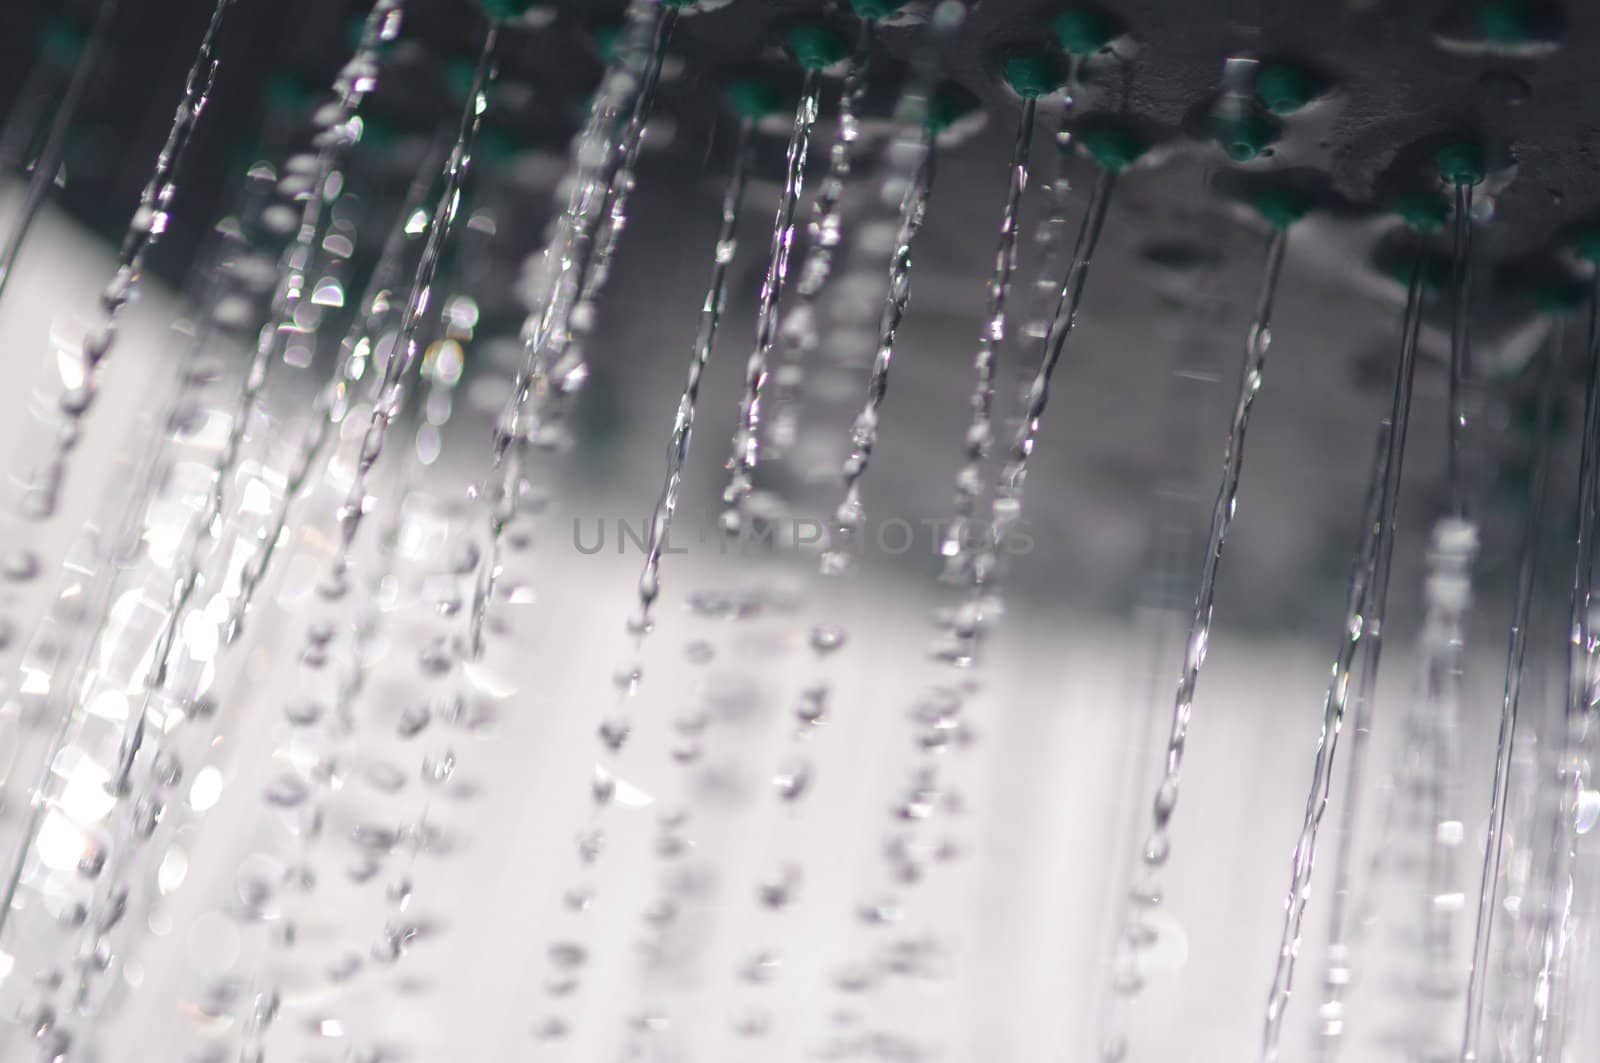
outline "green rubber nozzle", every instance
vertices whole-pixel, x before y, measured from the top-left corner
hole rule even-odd
[[[1000,72],[1003,79],[1018,96],[1029,99],[1050,95],[1060,89],[1066,83],[1066,72],[1062,64],[1052,52],[1042,49],[1012,51],[1001,61]]]
[[[39,33],[39,43],[42,56],[51,64],[60,67],[70,67],[76,64],[86,47],[87,39],[81,29],[65,19],[53,18],[46,23]]]
[[[1267,188],[1257,195],[1253,205],[1261,216],[1276,229],[1286,230],[1308,213],[1312,204],[1307,197],[1285,188]]]
[[[958,83],[944,82],[935,88],[929,100],[927,119],[929,127],[936,133],[944,131],[958,121],[982,108],[981,100]]]
[[[444,76],[452,97],[464,100],[472,88],[476,75],[476,66],[474,62],[458,58],[449,60],[445,65]]]
[[[1120,127],[1104,127],[1085,132],[1082,142],[1087,152],[1102,169],[1112,173],[1119,173],[1133,165],[1148,149],[1146,142],[1131,131]]]
[[[265,87],[264,96],[267,109],[271,112],[288,116],[299,115],[309,108],[314,97],[314,91],[303,77],[291,70],[279,70],[268,77]]]
[[[1457,142],[1442,147],[1434,157],[1441,179],[1451,185],[1475,185],[1483,181],[1486,173],[1482,151],[1477,145],[1467,142]]]
[[[1448,221],[1450,210],[1449,203],[1440,196],[1429,194],[1417,194],[1403,197],[1393,203],[1393,210],[1410,228],[1421,233],[1430,233],[1440,231]]]
[[[1272,123],[1253,111],[1244,110],[1239,114],[1213,116],[1211,123],[1211,135],[1223,148],[1230,159],[1238,163],[1248,162],[1256,158],[1277,139],[1277,131]]]
[[[492,18],[505,20],[519,17],[527,13],[534,5],[534,0],[478,0],[480,6],[486,15]]]
[[[1587,286],[1573,282],[1551,282],[1540,286],[1533,293],[1534,304],[1540,312],[1549,316],[1560,316],[1574,312],[1585,304],[1587,295]]]
[[[887,17],[895,13],[905,6],[907,0],[851,0],[851,6],[857,16],[863,19],[874,20]]]
[[[754,79],[741,79],[728,84],[726,91],[727,98],[735,113],[742,118],[759,120],[778,111],[782,105],[782,93],[771,83]]]
[[[1449,277],[1449,266],[1437,259],[1429,258],[1421,264],[1421,283],[1424,291],[1434,295],[1444,289]],[[1401,259],[1391,264],[1383,270],[1391,279],[1403,286],[1410,283],[1412,267],[1412,261]]]
[[[1082,8],[1071,8],[1056,15],[1051,24],[1052,31],[1065,52],[1078,57],[1087,57],[1101,51],[1116,35],[1116,28],[1104,14],[1094,10]]]
[[[803,67],[810,70],[821,70],[840,62],[848,56],[848,46],[842,37],[826,25],[810,22],[792,26],[787,35],[787,44],[796,61]]]
[[[1534,34],[1533,20],[1526,6],[1516,0],[1490,0],[1481,5],[1476,14],[1478,29],[1486,41],[1503,45],[1514,45],[1528,41]]]
[[[614,26],[603,26],[593,31],[592,38],[599,57],[603,63],[609,66],[616,60],[621,43],[622,35],[620,27]]]
[[[1600,266],[1600,227],[1591,227],[1584,229],[1575,234],[1572,240],[1573,251],[1579,259],[1596,266]]]
[[[488,166],[499,169],[509,165],[522,153],[523,147],[515,136],[503,128],[489,127],[481,130],[476,141],[476,153]]]
[[[360,46],[364,37],[368,19],[366,15],[358,15],[348,19],[345,25],[345,41],[348,51],[355,52]]]
[[[362,125],[361,143],[375,154],[386,157],[402,137],[401,129],[394,121],[382,115],[370,111],[360,118]]]
[[[1255,94],[1265,108],[1275,115],[1287,116],[1300,110],[1321,94],[1322,87],[1315,78],[1302,69],[1284,64],[1267,64],[1258,73],[1255,84]]]

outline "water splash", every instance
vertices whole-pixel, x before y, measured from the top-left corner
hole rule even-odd
[[[1420,260],[1413,263],[1402,325],[1402,340],[1391,411],[1378,520],[1374,526],[1375,545],[1370,573],[1357,568],[1359,578],[1351,583],[1345,616],[1361,616],[1366,601],[1364,620],[1347,626],[1338,650],[1325,703],[1306,808],[1291,859],[1291,875],[1275,969],[1266,1004],[1261,1056],[1264,1063],[1278,1060],[1285,1013],[1290,998],[1321,823],[1327,807],[1340,732],[1344,721],[1352,670],[1366,623],[1382,624],[1394,544],[1394,529],[1414,378],[1423,289],[1424,267]],[[1379,656],[1375,643],[1369,664],[1375,679]]]

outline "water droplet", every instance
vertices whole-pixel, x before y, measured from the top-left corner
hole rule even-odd
[[[456,759],[452,751],[447,750],[436,756],[426,754],[421,761],[421,777],[423,782],[432,785],[440,785],[449,780],[455,770]]]
[[[552,964],[559,968],[570,970],[581,968],[588,958],[588,952],[581,944],[570,941],[563,941],[550,944],[546,952]]]
[[[768,949],[753,955],[740,966],[740,978],[753,984],[765,984],[773,980],[780,971],[781,964],[776,954]]]
[[[408,707],[401,713],[396,725],[396,732],[402,739],[409,739],[414,737],[427,727],[432,718],[432,712],[429,706],[425,704],[416,704]]]
[[[795,710],[796,717],[803,723],[809,725],[818,725],[825,721],[827,716],[827,704],[829,691],[826,686],[816,686],[808,689],[802,693],[801,699]]]
[[[765,1037],[770,1031],[772,1022],[770,1013],[763,1009],[752,1009],[739,1015],[733,1022],[733,1029],[740,1037],[753,1038]]]
[[[798,864],[787,862],[781,865],[770,875],[761,881],[757,890],[758,899],[766,907],[777,910],[786,907],[792,900],[801,883],[802,871]]]
[[[809,642],[813,650],[820,656],[825,656],[841,648],[846,640],[846,634],[843,628],[829,625],[817,625],[812,628],[809,635]]]
[[[297,807],[305,801],[309,794],[309,787],[299,775],[285,772],[275,777],[266,784],[263,793],[264,800],[271,805],[283,808]]]
[[[614,753],[619,752],[626,742],[630,732],[630,724],[624,719],[613,718],[602,722],[597,731],[599,737],[604,745]]]
[[[606,838],[604,832],[598,829],[594,829],[580,834],[577,842],[580,859],[586,864],[593,864],[604,849]]]
[[[311,701],[295,701],[285,706],[284,711],[286,717],[292,725],[303,727],[314,725],[321,717],[323,710],[319,704]]]
[[[16,550],[7,554],[0,564],[0,575],[13,582],[24,582],[31,581],[39,574],[41,566],[38,556],[30,550]]]
[[[617,786],[616,781],[602,765],[595,765],[593,772],[591,784],[591,795],[595,803],[602,806],[608,804],[615,795]]]
[[[802,758],[796,757],[786,762],[774,775],[773,784],[778,796],[785,801],[794,801],[804,794],[808,788],[812,777],[812,768],[810,762]]]
[[[434,638],[419,650],[418,663],[425,675],[439,676],[449,672],[453,664],[453,658],[447,638]]]

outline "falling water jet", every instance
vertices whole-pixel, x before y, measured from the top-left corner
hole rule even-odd
[[[20,515],[28,521],[44,522],[55,516],[71,455],[95,400],[102,366],[114,347],[120,314],[136,295],[148,254],[166,232],[171,205],[178,191],[177,177],[194,132],[207,108],[220,64],[216,43],[224,18],[235,0],[217,0],[198,50],[187,73],[184,90],[162,148],[125,233],[114,276],[99,298],[100,315],[85,340],[81,354],[84,363],[82,383],[62,392],[58,405],[65,422],[58,428],[53,454],[47,459],[46,467],[31,477],[20,497]]]
[[[1185,750],[1197,683],[1207,652],[1213,620],[1217,579],[1226,537],[1235,516],[1243,462],[1245,436],[1252,407],[1262,383],[1264,365],[1271,342],[1271,315],[1288,246],[1289,228],[1304,212],[1306,205],[1286,195],[1273,195],[1257,204],[1272,226],[1253,321],[1249,330],[1232,416],[1225,438],[1221,479],[1218,487],[1179,680],[1176,689],[1169,735],[1151,814],[1151,830],[1142,848],[1144,873],[1152,878],[1169,857],[1169,823],[1176,808]],[[1152,881],[1138,888],[1144,895],[1159,896],[1160,889]],[[1132,946],[1131,932],[1120,936],[1124,949]],[[1121,1042],[1119,1030],[1113,1036]]]
[[[621,161],[611,178],[606,197],[606,204],[590,262],[586,269],[572,310],[570,349],[556,359],[570,364],[564,375],[584,372],[586,361],[582,347],[583,338],[592,330],[597,314],[597,301],[610,277],[611,265],[626,225],[630,199],[637,182],[637,163],[644,141],[650,103],[654,97],[661,77],[666,53],[681,7],[688,6],[688,0],[663,3],[660,15],[656,22],[636,103],[617,151]]]
[[[459,383],[465,359],[447,365],[445,352],[473,339],[476,322],[460,323],[450,310],[457,298],[468,298],[464,264],[484,259],[497,229],[490,227],[486,233],[473,223],[478,219],[469,202],[462,208],[469,220],[455,247],[455,296],[440,301],[439,323],[442,341],[429,348],[435,359],[424,362],[421,374],[427,378],[416,405],[416,442],[397,487],[391,524],[377,537],[383,557],[370,585],[379,589],[394,571],[397,551],[408,524],[408,503],[424,490],[423,477],[432,462],[423,455],[422,444],[431,432],[437,436],[454,413],[453,393]],[[416,899],[413,877],[419,859],[439,830],[432,819],[437,793],[457,772],[457,758],[448,738],[421,757],[420,774],[425,796],[406,833],[411,842],[401,872],[391,878],[384,892],[384,922],[368,953],[380,964],[396,963],[408,952],[408,943],[420,930],[415,917],[407,914]],[[337,705],[353,720],[352,706],[364,687],[370,664],[364,645],[374,642],[386,618],[381,592],[366,595],[353,627],[345,680],[340,686]],[[460,726],[463,709],[472,699],[471,679],[464,670],[457,670],[458,684],[445,709],[427,711]],[[432,601],[426,601],[430,614],[451,616]],[[454,577],[470,573],[470,564],[460,568],[451,562]],[[343,734],[353,730],[345,724]]]
[[[693,345],[686,384],[679,399],[667,452],[667,472],[652,514],[643,570],[638,581],[638,615],[634,626],[640,634],[649,630],[652,609],[660,591],[660,565],[677,505],[685,464],[689,456],[702,378],[711,355],[726,302],[729,271],[737,253],[737,223],[747,187],[755,124],[769,102],[758,84],[736,94],[747,102],[740,119],[733,165],[722,200],[720,228],[716,240],[711,278],[702,304],[698,332]]]
[[[634,185],[631,171],[652,101],[677,3],[657,15],[650,4],[634,4],[630,14],[634,47],[625,47],[617,65],[605,76],[575,150],[577,172],[568,201],[545,253],[548,266],[553,255],[558,272],[550,290],[524,326],[524,362],[496,430],[492,479],[498,483],[484,493],[491,499],[488,547],[477,568],[465,653],[474,660],[484,653],[484,631],[499,573],[499,552],[504,530],[519,510],[524,446],[542,420],[555,416],[570,391],[565,381],[558,382],[553,393],[549,390],[571,336],[569,325],[578,305],[595,300],[622,225],[625,198]],[[579,847],[585,864],[597,859],[604,840],[599,830],[586,831]],[[522,423],[532,399],[542,404],[534,413],[534,431]],[[641,87],[635,88],[633,81],[642,59]],[[621,130],[615,126],[619,114],[629,115]],[[594,258],[597,238],[602,245],[600,262]]]
[[[1352,865],[1355,860],[1360,787],[1374,711],[1375,675],[1370,656],[1381,646],[1382,628],[1372,615],[1371,573],[1377,550],[1377,534],[1392,424],[1386,417],[1381,423],[1370,462],[1358,544],[1347,585],[1352,590],[1347,601],[1344,630],[1360,643],[1352,669],[1355,685],[1351,746],[1346,773],[1346,794],[1337,828],[1324,972],[1324,999],[1318,1010],[1317,1034],[1313,1047],[1317,1060],[1331,1060],[1337,1057],[1345,1030],[1344,995],[1350,983],[1351,958],[1350,923]]]
[[[209,550],[223,535],[228,485],[238,464],[248,422],[280,349],[280,339],[302,331],[295,323],[295,313],[305,295],[306,278],[327,217],[326,187],[349,145],[344,133],[364,100],[378,83],[371,71],[379,50],[397,35],[404,0],[379,0],[364,25],[357,49],[335,80],[337,100],[324,125],[312,189],[304,206],[295,242],[284,254],[282,270],[274,296],[272,319],[263,327],[251,359],[226,440],[213,463],[213,486],[204,511],[196,518],[187,561],[173,586],[165,624],[156,646],[151,674],[136,720],[124,747],[116,776],[118,790],[127,790],[128,778],[142,742],[146,718],[153,697],[164,687],[181,641],[179,625],[200,588]]]
[[[1382,625],[1394,544],[1394,529],[1413,386],[1423,295],[1425,264],[1419,256],[1411,267],[1384,463],[1383,485],[1374,532],[1373,562],[1369,572],[1357,567],[1358,579],[1351,582],[1345,616],[1362,618],[1347,624],[1335,660],[1326,700],[1306,808],[1291,860],[1291,877],[1274,973],[1266,1004],[1261,1056],[1264,1063],[1277,1061],[1284,1019],[1291,992],[1320,826],[1329,798],[1338,743],[1347,704],[1351,676],[1363,629],[1371,624]],[[1368,664],[1375,681],[1378,669],[1380,643],[1373,646]]]
[[[1049,194],[1048,217],[1035,229],[1035,246],[1039,255],[1034,281],[1033,305],[1027,310],[1021,332],[1030,339],[1042,339],[1047,330],[1057,296],[1057,278],[1064,274],[1072,184],[1070,169],[1074,161],[1073,102],[1070,85],[1068,92],[1064,93],[1052,140],[1054,169],[1048,186]]]
[[[794,305],[784,314],[777,335],[782,364],[774,375],[776,388],[772,403],[776,412],[765,444],[769,457],[775,457],[793,443],[800,415],[795,403],[804,360],[820,339],[816,322],[816,303],[833,275],[836,253],[844,238],[842,200],[855,160],[855,153],[860,134],[859,112],[868,86],[867,77],[874,36],[871,20],[863,18],[848,62],[835,123],[837,132],[829,153],[828,166],[819,184],[807,230],[808,246],[797,273]]]
[[[1467,427],[1464,386],[1470,355],[1467,322],[1471,281],[1471,252],[1473,187],[1485,178],[1481,152],[1474,144],[1458,143],[1447,146],[1438,153],[1437,164],[1442,179],[1452,187],[1454,214],[1450,289],[1451,311],[1448,402],[1449,418],[1447,457],[1447,477],[1450,495],[1450,515],[1464,519],[1467,514],[1464,477],[1461,462],[1464,433]]]
[[[1420,738],[1420,755],[1413,759],[1413,770],[1426,782],[1420,788],[1412,781],[1407,788],[1422,789],[1425,848],[1417,987],[1422,998],[1409,1015],[1414,1040],[1433,1056],[1449,1050],[1436,1043],[1441,1036],[1435,1012],[1457,992],[1460,970],[1455,961],[1456,925],[1461,911],[1457,853],[1462,837],[1459,789],[1465,616],[1471,604],[1471,566],[1478,550],[1477,528],[1470,522],[1449,516],[1436,522],[1431,533],[1424,589],[1425,615],[1421,634],[1421,693],[1413,703],[1410,733]]]
[[[787,150],[785,175],[775,216],[767,264],[758,302],[755,342],[745,365],[744,382],[728,468],[730,477],[723,493],[724,511],[720,522],[725,533],[737,536],[744,528],[747,500],[754,487],[753,479],[759,458],[764,391],[769,373],[769,358],[777,337],[778,307],[787,279],[796,226],[795,215],[803,187],[810,137],[818,115],[822,85],[822,70],[846,58],[843,44],[830,30],[819,24],[805,23],[791,29],[788,44],[805,73]]]
[[[1600,480],[1600,372],[1600,278],[1595,279],[1590,296],[1586,350],[1590,365],[1580,456],[1573,582],[1569,609],[1565,703],[1557,739],[1555,820],[1546,826],[1550,834],[1534,842],[1546,846],[1546,857],[1537,886],[1544,906],[1538,914],[1536,937],[1539,965],[1535,981],[1535,1007],[1529,1037],[1530,1059],[1541,1060],[1561,1058],[1561,1005],[1566,987],[1560,969],[1571,930],[1575,849],[1575,797],[1586,785],[1586,750],[1600,688],[1600,643],[1597,639],[1593,591],[1593,564]]]
[[[1098,241],[1111,203],[1118,176],[1137,161],[1147,146],[1128,132],[1115,128],[1100,128],[1085,134],[1083,144],[1099,168],[1093,185],[1056,310],[1044,343],[1041,359],[1025,394],[1025,410],[996,483],[986,538],[969,571],[971,594],[967,608],[974,618],[957,635],[961,658],[971,660],[983,627],[985,592],[1007,547],[1011,531],[1021,517],[1027,475],[1049,399],[1051,383],[1075,324]]]
[[[970,561],[956,569],[967,581],[967,595],[952,620],[953,642],[934,653],[949,667],[966,670],[978,665],[981,640],[996,589],[992,585],[1011,532],[1021,515],[1027,473],[1049,398],[1050,384],[1075,323],[1101,231],[1106,220],[1118,175],[1135,163],[1147,148],[1144,142],[1122,128],[1106,127],[1087,133],[1082,144],[1099,167],[1041,355],[1027,394],[1027,408],[1009,449],[1007,460],[998,476],[984,541]],[[912,795],[899,814],[916,820],[926,817],[936,800],[951,798],[957,791],[924,768],[915,775],[910,788]],[[932,691],[933,698],[946,702],[940,711],[946,720],[956,722],[966,693],[953,689]],[[921,878],[914,860],[906,860],[901,872],[908,869]],[[903,859],[890,852],[891,865]],[[1036,102],[1036,96],[1025,96],[1025,102]]]
[[[1482,866],[1471,962],[1466,989],[1465,1022],[1460,1059],[1464,1063],[1477,1063],[1483,1020],[1484,996],[1503,851],[1507,801],[1534,588],[1537,583],[1541,517],[1546,501],[1552,443],[1552,415],[1555,380],[1560,363],[1564,330],[1558,321],[1541,369],[1528,500],[1529,508],[1520,549],[1512,614],[1509,631],[1506,668]]]
[[[1458,971],[1454,960],[1456,927],[1460,914],[1457,851],[1461,840],[1459,798],[1460,755],[1465,646],[1465,618],[1472,595],[1472,565],[1477,552],[1478,530],[1469,519],[1462,451],[1467,424],[1465,386],[1470,356],[1467,317],[1471,277],[1472,187],[1484,178],[1481,156],[1475,145],[1459,142],[1443,148],[1435,158],[1440,177],[1453,188],[1454,200],[1446,474],[1450,509],[1432,528],[1423,591],[1425,614],[1420,637],[1420,694],[1409,703],[1407,731],[1418,740],[1407,761],[1423,784],[1423,873],[1417,985],[1422,998],[1409,1014],[1410,1036],[1429,1055],[1436,1050],[1427,1046],[1441,1037],[1437,1012],[1457,989]]]
[[[176,191],[174,176],[191,135],[209,97],[220,61],[215,54],[215,41],[223,16],[234,0],[219,0],[186,84],[185,96],[125,244],[119,278],[126,276],[128,283],[118,289],[119,301],[102,300],[102,349],[84,380],[92,395],[93,366],[111,349],[116,314],[131,298],[143,258],[165,229],[165,211]],[[199,587],[205,538],[221,534],[223,484],[235,458],[226,447],[213,471],[217,479],[205,512],[198,518],[190,556],[180,577],[174,583],[166,621],[157,639],[141,705],[125,736],[109,789],[120,797],[130,792],[133,766],[143,743],[151,700],[164,685],[179,638],[178,622]],[[327,124],[318,165],[321,176],[332,173],[345,146],[341,131],[378,80],[368,72],[378,48],[399,33],[398,16],[404,0],[379,0],[364,26],[361,45],[336,80],[336,118]],[[7,871],[6,886],[0,900],[0,932],[8,918],[28,853],[34,844],[46,808],[36,787],[27,825]],[[322,217],[322,182],[316,184],[301,221]],[[299,284],[286,272],[275,295],[275,309],[279,311]],[[66,715],[53,742],[45,770],[66,739],[73,714]],[[317,225],[308,236],[303,225],[297,245],[304,243],[307,255],[315,242]],[[242,402],[235,417],[245,418],[248,404]],[[257,377],[254,360],[249,377]]]
[[[915,141],[907,146],[917,159],[900,205],[895,245],[890,259],[887,291],[879,323],[877,348],[870,371],[865,402],[851,426],[851,450],[843,465],[844,495],[833,516],[838,537],[823,554],[821,564],[824,573],[842,573],[851,563],[855,538],[863,522],[862,483],[877,442],[881,410],[887,396],[897,334],[911,297],[912,245],[924,222],[936,172],[938,131],[956,117],[956,113],[920,99],[920,107],[934,111],[922,119],[908,118],[904,127],[915,130]]]
[[[896,110],[901,134],[889,153],[892,161],[909,169],[901,201],[894,249],[890,257],[887,288],[879,323],[877,347],[869,374],[865,401],[851,428],[851,449],[843,465],[844,496],[834,513],[836,541],[830,541],[820,560],[823,574],[840,574],[851,564],[855,539],[864,520],[861,486],[877,442],[881,409],[887,396],[896,338],[911,297],[912,246],[925,220],[936,172],[939,134],[977,107],[976,99],[954,85],[937,85],[936,43],[954,33],[964,23],[965,9],[955,7],[935,12],[909,82]],[[863,0],[856,7],[872,7],[870,14],[880,17],[886,4]]]
[[[477,134],[488,105],[487,91],[497,78],[496,49],[504,18],[494,13],[485,34],[453,146],[443,174],[444,186],[435,209],[426,243],[409,292],[394,345],[374,400],[372,418],[362,439],[349,493],[339,511],[340,549],[331,579],[342,586],[351,564],[353,548],[365,510],[367,479],[383,452],[387,432],[404,404],[406,380],[419,357],[418,336],[423,317],[431,303],[433,286],[442,256],[459,217],[464,185],[471,172]]]
[[[823,576],[841,574],[851,562],[851,540],[861,521],[860,487],[877,436],[879,411],[886,396],[895,339],[911,295],[912,244],[923,223],[934,178],[937,134],[971,108],[967,96],[952,88],[936,93],[937,44],[960,26],[964,11],[934,15],[916,53],[912,71],[894,113],[898,131],[888,153],[888,168],[883,191],[902,186],[895,243],[889,259],[887,284],[879,323],[878,342],[864,406],[852,429],[852,451],[844,466],[845,496],[836,513],[841,539],[827,543],[819,569]],[[788,751],[771,774],[778,799],[792,807],[811,789],[813,759],[803,752],[803,743],[813,738],[824,721],[831,686],[825,673],[812,675],[803,688],[795,715],[799,725],[792,733]],[[778,909],[803,872],[801,863],[782,863],[780,879],[759,881],[754,892],[761,904]],[[845,643],[844,629],[821,623],[811,629],[809,643],[814,655],[813,666],[820,672],[826,659]],[[741,980],[751,982],[745,964],[741,964]],[[738,1020],[734,1027],[748,1036],[751,1032]],[[776,949],[763,949],[764,955],[776,955]]]
[[[207,558],[225,531],[228,488],[238,468],[250,420],[268,380],[269,371],[292,337],[307,335],[296,319],[306,292],[308,275],[327,223],[334,198],[327,192],[353,142],[349,131],[363,102],[377,86],[376,67],[380,50],[398,36],[405,0],[379,0],[365,21],[354,52],[334,80],[335,102],[318,118],[317,157],[294,243],[283,253],[270,318],[259,334],[229,425],[229,432],[212,465],[212,488],[203,511],[195,520],[186,563],[173,587],[166,624],[159,642],[151,691],[160,689],[165,683],[172,656],[180,644],[178,626],[200,586]],[[233,632],[265,574],[276,540],[268,540],[233,607]],[[138,743],[131,743],[124,763],[131,765]]]
[[[120,0],[102,0],[87,39],[82,48],[67,86],[62,95],[44,144],[37,159],[19,210],[0,250],[0,300],[14,271],[24,243],[58,175],[67,144],[67,135],[89,83],[91,75],[100,58]]]
[[[310,424],[303,434],[290,463],[281,494],[268,525],[261,553],[241,572],[240,585],[225,633],[226,642],[236,642],[257,591],[270,571],[294,504],[304,493],[350,407],[352,395],[365,374],[367,362],[389,319],[401,308],[392,297],[402,278],[413,242],[429,232],[429,226],[416,227],[412,220],[426,209],[428,193],[447,149],[441,137],[430,148],[410,185],[360,301],[359,310],[341,343],[333,373],[312,400]]]
[[[1356,690],[1350,701],[1353,716],[1344,795],[1337,824],[1325,950],[1324,997],[1318,1011],[1318,1031],[1312,1046],[1317,1059],[1330,1063],[1338,1057],[1347,1025],[1344,999],[1352,978],[1355,930],[1366,920],[1353,917],[1358,826],[1371,733],[1376,710],[1377,665],[1383,644],[1382,611],[1374,606],[1372,570],[1377,553],[1382,485],[1385,481],[1392,421],[1384,420],[1368,473],[1368,492],[1350,586],[1363,579],[1365,592],[1349,599],[1344,629],[1358,642],[1350,676]],[[1431,196],[1402,202],[1396,211],[1407,226],[1421,235],[1437,231],[1444,223],[1444,207]],[[1376,881],[1382,846],[1375,847],[1364,881]]]
[[[971,418],[963,443],[965,463],[956,480],[954,515],[939,548],[947,563],[947,574],[954,579],[968,563],[973,524],[983,487],[983,469],[992,446],[996,364],[1006,328],[1006,307],[1016,263],[1021,203],[1028,182],[1030,162],[1039,99],[1059,90],[1069,79],[1047,53],[1024,52],[1008,56],[1002,64],[1002,74],[1022,101],[1009,169],[1009,183],[1001,217],[997,247],[990,279],[983,326],[973,364],[975,378],[970,400]]]
[[[631,145],[642,132],[654,99],[647,71],[660,69],[666,41],[661,25],[681,4],[671,3],[663,11],[645,0],[636,0],[629,8],[628,42],[602,80],[586,122],[572,149],[575,170],[570,192],[542,258],[546,274],[523,329],[523,361],[495,427],[491,469],[485,482],[476,489],[488,508],[488,544],[478,567],[470,613],[467,652],[474,660],[483,654],[485,625],[499,576],[502,539],[520,507],[524,446],[547,421],[555,419],[582,378],[581,371],[561,380],[562,357],[570,340],[572,318],[592,261],[598,229],[608,217],[618,169],[631,155]]]
[[[1028,310],[1022,329],[1023,336],[1041,341],[1048,329],[1057,297],[1057,277],[1065,274],[1069,211],[1072,188],[1070,169],[1073,163],[1075,94],[1086,63],[1109,46],[1118,31],[1102,13],[1086,8],[1066,8],[1052,20],[1051,31],[1069,59],[1068,80],[1063,89],[1051,145],[1054,168],[1048,187],[1050,204],[1046,218],[1036,231],[1035,242],[1041,253],[1034,282],[1036,306]]]

